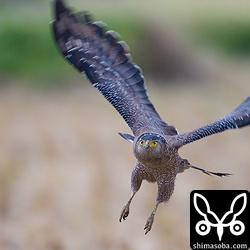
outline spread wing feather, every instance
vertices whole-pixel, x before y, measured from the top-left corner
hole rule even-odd
[[[135,135],[139,134],[144,130],[156,130],[156,132],[171,135],[177,134],[175,128],[169,125],[162,120],[149,100],[144,83],[144,78],[139,67],[131,62],[128,52],[126,44],[118,40],[118,35],[113,31],[104,32],[104,24],[101,22],[92,22],[89,14],[85,13],[79,17],[71,13],[69,9],[65,7],[61,0],[55,0],[55,13],[56,19],[53,23],[53,28],[55,39],[60,50],[68,61],[79,71],[86,76],[90,81],[118,111],[132,130]]]
[[[202,138],[213,134],[222,132],[228,129],[235,129],[250,125],[250,97],[247,98],[247,99],[236,108],[227,115],[216,121],[212,123],[206,125],[190,132],[188,132],[181,134],[177,136],[179,142],[179,146],[183,146],[184,145],[200,139]]]

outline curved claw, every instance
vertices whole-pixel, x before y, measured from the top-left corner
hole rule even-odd
[[[127,216],[128,218],[129,212],[129,204],[127,204],[123,207],[119,220],[119,222],[123,222],[122,221],[126,220]]]
[[[154,221],[154,217],[159,204],[159,202],[157,201],[154,207],[154,208],[146,222],[144,229],[145,231],[145,236],[151,229]]]
[[[154,216],[152,213],[149,218],[147,220],[144,228],[145,232],[145,236],[151,229],[154,221]]]
[[[126,220],[127,216],[128,218],[129,212],[129,207],[131,202],[133,198],[136,193],[137,192],[132,192],[132,193],[128,201],[124,207],[123,207],[119,220],[121,222],[125,220]]]

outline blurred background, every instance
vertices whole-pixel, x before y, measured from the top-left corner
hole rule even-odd
[[[194,170],[189,170],[177,176],[175,192],[168,204],[159,206],[152,231],[144,237],[143,227],[153,207],[157,188],[155,184],[144,183],[133,201],[128,219],[122,223],[118,222],[121,209],[130,195],[130,174],[135,163],[130,144],[118,136],[117,132],[130,132],[126,124],[109,103],[78,73],[63,59],[56,49],[51,33],[52,1],[44,0],[1,0],[0,17],[0,221],[0,250],[38,249],[55,250],[110,249],[132,250],[136,249],[189,249],[189,196],[191,191],[197,189],[250,189],[249,128],[226,132],[193,143],[180,150],[181,156],[188,158],[191,163],[211,171],[230,172],[233,176],[225,178],[210,177]],[[129,44],[133,60],[143,69],[150,98],[164,120],[176,126],[180,132],[188,131],[220,118],[240,104],[250,94],[250,19],[249,14],[250,2],[243,0],[226,0],[144,1],[93,0],[89,1],[68,0],[67,4],[78,10],[87,10],[93,13],[95,20],[103,20],[109,28],[118,31],[122,39]]]

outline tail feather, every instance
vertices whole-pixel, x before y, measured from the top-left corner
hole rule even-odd
[[[221,177],[229,176],[233,174],[221,172],[214,172],[206,170],[190,164],[190,167],[194,169],[198,170],[208,175],[215,175]]]

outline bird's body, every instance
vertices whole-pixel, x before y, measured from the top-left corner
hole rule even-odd
[[[108,31],[104,33],[104,25],[100,22],[92,22],[90,16],[86,13],[80,17],[71,13],[69,9],[64,6],[62,0],[55,0],[55,14],[56,18],[53,24],[53,30],[56,42],[59,49],[67,60],[78,70],[88,78],[94,87],[98,89],[120,114],[131,129],[134,135],[118,133],[125,139],[133,143],[133,152],[137,160],[137,162],[132,172],[131,181],[131,185],[132,193],[128,201],[123,208],[119,221],[125,220],[129,213],[129,206],[134,196],[140,188],[142,181],[157,182],[158,188],[158,192],[156,198],[155,206],[148,219],[145,226],[145,233],[150,232],[154,219],[155,213],[159,204],[169,200],[174,190],[174,184],[176,175],[191,167],[199,170],[207,174],[214,174],[220,176],[225,176],[229,174],[225,173],[217,173],[208,171],[197,167],[191,164],[179,155],[178,150],[183,146],[194,141],[213,134],[221,132],[225,130],[239,128],[250,124],[250,96],[240,105],[226,116],[214,122],[189,132],[179,134],[175,128],[162,120],[148,97],[144,83],[144,78],[139,67],[131,62],[129,53],[124,43],[119,41],[116,33]]]
[[[132,173],[132,187],[139,187],[140,182],[144,179],[150,182],[157,182],[160,191],[158,193],[156,200],[158,202],[167,202],[173,192],[175,178],[177,174],[184,171],[185,167],[184,161],[179,155],[177,150],[171,147],[166,147],[167,143],[163,138],[157,139],[155,134],[146,134],[141,137],[153,137],[153,139],[149,139],[145,144],[156,143],[157,140],[157,145],[152,147],[148,146],[141,146],[140,143],[136,143],[134,150],[134,154],[138,161]],[[139,142],[143,142],[140,138]],[[139,191],[135,189],[134,189],[133,191]]]

